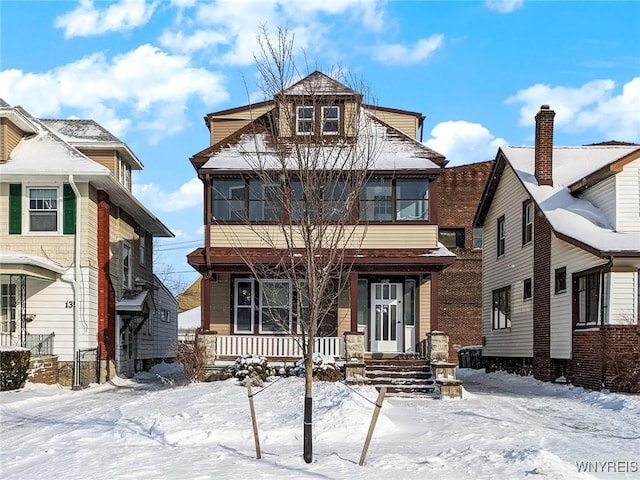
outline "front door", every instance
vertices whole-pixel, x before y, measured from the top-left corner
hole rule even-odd
[[[402,352],[403,324],[403,310],[402,306],[403,290],[403,285],[400,283],[372,283],[371,288],[371,352]]]

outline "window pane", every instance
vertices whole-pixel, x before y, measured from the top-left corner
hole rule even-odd
[[[415,280],[406,280],[404,286],[404,307],[405,325],[410,326],[415,325],[415,287],[416,283]]]
[[[223,220],[240,221],[246,218],[245,211],[245,197],[246,191],[245,184],[243,179],[231,179],[229,180],[214,180],[213,185],[213,217],[217,220]]]
[[[30,230],[39,232],[46,231],[57,231],[57,212],[30,212]]]
[[[339,108],[334,106],[330,107],[323,107],[322,111],[323,115],[323,133],[327,133],[330,134],[339,132]]]
[[[401,220],[428,220],[428,190],[429,182],[425,179],[414,179],[412,180],[397,180],[396,185],[396,200],[397,204],[396,219]]]
[[[252,305],[252,285],[250,281],[238,281],[237,284],[237,304],[240,306],[248,306]]]
[[[360,200],[360,219],[370,221],[391,221],[393,209],[392,204],[392,188],[391,181],[387,179],[376,179],[367,182],[362,192]]]
[[[297,133],[313,133],[314,117],[314,107],[297,107]]]
[[[252,332],[252,308],[238,308],[236,314],[236,332]]]
[[[281,219],[281,201],[282,195],[279,185],[267,184],[259,180],[252,179],[249,183],[249,219],[252,221],[277,221]]]
[[[368,298],[368,284],[367,280],[361,279],[358,282],[358,325],[367,325],[369,317],[368,316],[369,311]]]

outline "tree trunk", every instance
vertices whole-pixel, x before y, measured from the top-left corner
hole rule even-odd
[[[313,459],[312,421],[312,397],[313,375],[314,335],[310,331],[307,337],[307,355],[305,359],[305,391],[304,414],[303,451],[303,456],[306,463],[311,463]]]

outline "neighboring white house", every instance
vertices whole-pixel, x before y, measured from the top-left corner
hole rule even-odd
[[[117,374],[129,375],[151,363],[174,357],[177,332],[177,301],[153,274],[153,237],[173,237],[169,229],[140,203],[131,193],[131,170],[142,169],[142,164],[126,145],[94,121],[36,119],[20,107],[12,107],[0,99],[0,210],[5,218],[0,223],[0,343],[30,347],[33,356],[57,357],[55,381],[76,386],[90,382],[105,381]]]
[[[195,339],[196,330],[201,327],[201,307],[199,306],[178,314],[178,341],[182,342],[191,341]]]
[[[508,147],[499,149],[495,165],[475,218],[475,226],[483,228],[483,337],[485,362],[490,369],[531,370],[537,378],[548,381],[560,378],[585,387],[625,389],[623,376],[640,369],[640,331],[638,327],[640,252],[640,145],[612,142],[576,147],[553,147],[553,112],[545,104],[536,117],[536,147]]]

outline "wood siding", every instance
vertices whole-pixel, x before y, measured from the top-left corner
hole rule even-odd
[[[617,325],[638,324],[638,271],[612,271],[609,275],[610,295],[608,324]]]
[[[416,248],[437,248],[437,225],[399,223],[380,225],[356,226],[356,232],[351,243],[343,247],[355,247],[363,237],[362,248],[369,249]],[[229,247],[258,248],[266,246],[261,236],[246,225],[210,225],[210,238],[211,246],[218,247]],[[266,225],[262,227],[272,240],[274,245],[285,245],[283,234],[277,225]]]
[[[211,117],[209,126],[210,130],[210,140],[212,146],[242,128],[249,124],[249,123],[273,108],[272,104],[267,106],[258,107],[232,113],[217,115]]]
[[[533,278],[533,244],[523,246],[521,230],[522,220],[522,203],[530,197],[517,178],[511,167],[507,164],[486,218],[483,230],[483,335],[487,338],[483,353],[487,356],[520,357],[531,357],[533,353],[533,309],[531,301],[523,301],[523,283],[526,278]],[[493,290],[511,286],[511,328],[492,330],[492,320]],[[496,240],[497,228],[497,219],[504,215],[505,219],[505,254],[497,258]]]
[[[585,191],[582,197],[592,203],[598,208],[604,212],[606,219],[615,230],[616,226],[616,177],[611,177]]]
[[[118,173],[119,165],[118,158],[118,154],[115,150],[111,151],[101,151],[89,150],[78,148],[84,155],[109,169],[114,177],[117,179],[119,178]]]
[[[420,335],[420,339],[416,336],[415,341],[418,343],[425,338],[427,333],[431,332],[431,311],[432,293],[431,276],[425,275],[422,279],[419,286],[418,325],[418,330],[415,335]]]
[[[379,119],[393,127],[401,131],[412,138],[417,140],[418,130],[419,126],[418,119],[415,115],[404,114],[400,112],[391,112],[382,110],[378,110],[369,108],[375,115]]]
[[[233,321],[230,305],[231,299],[231,279],[229,274],[217,274],[217,280],[210,283],[211,287],[209,292],[210,298],[209,326],[209,330],[216,331],[221,335],[231,335],[230,325]]]
[[[151,336],[146,333],[148,331],[144,326],[138,334],[138,342],[137,353],[138,359],[147,360],[152,360],[171,359],[176,357],[176,344],[178,331],[177,308],[177,301],[164,287],[160,286],[157,290],[153,291],[153,299],[156,310],[152,313],[146,321],[151,323]],[[165,321],[162,316],[163,309],[169,312]]]
[[[617,206],[616,217],[616,229],[623,232],[640,232],[640,159],[636,159],[624,167],[623,171],[616,175],[616,202]]]
[[[2,118],[0,121],[0,161],[4,161],[8,159],[15,147],[16,147],[23,137],[23,132],[8,119]]]
[[[550,308],[551,312],[550,325],[550,357],[557,359],[567,359],[572,358],[572,333],[573,329],[572,314],[572,275],[604,263],[604,260],[588,252],[563,241],[552,235],[551,252],[551,285]],[[566,282],[567,288],[564,293],[555,294],[555,269],[566,268]]]

